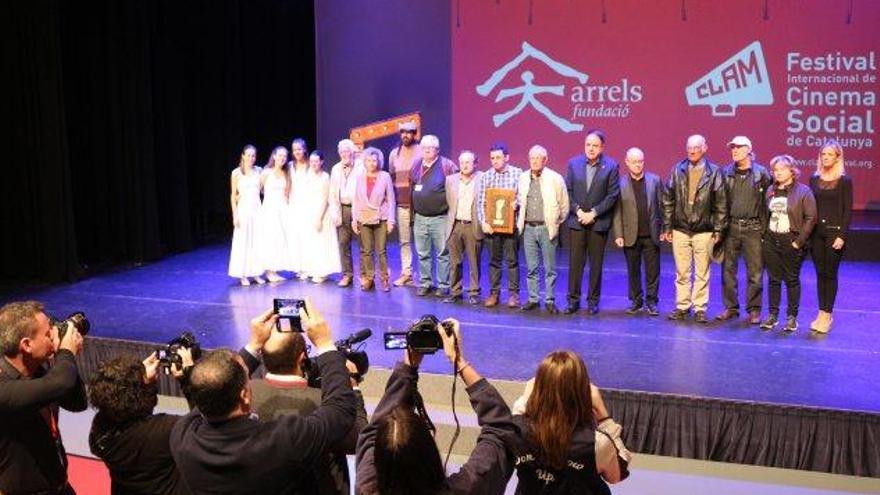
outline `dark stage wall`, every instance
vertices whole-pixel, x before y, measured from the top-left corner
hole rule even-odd
[[[336,145],[339,140],[348,137],[350,128],[410,111],[421,110],[425,132],[438,135],[445,154],[450,154],[451,123],[450,119],[451,97],[450,19],[452,2],[445,0],[370,0],[321,0],[315,4],[318,95],[318,145],[329,152],[329,157],[336,158]]]
[[[154,259],[166,253],[187,250],[205,240],[230,232],[229,176],[245,143],[257,144],[261,164],[274,144],[288,145],[295,135],[314,141],[315,95],[313,2],[303,0],[88,0],[82,1],[38,0],[23,2],[1,2],[0,16],[4,21],[2,44],[7,103],[0,114],[11,131],[9,144],[3,146],[6,165],[0,204],[5,241],[0,248],[0,280],[58,280],[76,278],[90,267]]]

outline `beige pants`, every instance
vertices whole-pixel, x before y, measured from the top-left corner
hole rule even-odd
[[[676,230],[673,232],[672,247],[676,268],[676,307],[680,310],[706,311],[709,298],[709,285],[711,256],[713,248],[712,232],[689,235]],[[693,264],[693,283],[691,280]]]
[[[401,274],[412,275],[412,257],[411,234],[411,215],[409,207],[397,207],[397,225],[400,249],[401,269]]]

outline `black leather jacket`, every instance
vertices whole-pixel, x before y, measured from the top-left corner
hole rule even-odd
[[[685,159],[674,165],[663,198],[663,211],[664,231],[669,234],[673,229],[690,235],[695,233],[710,232],[723,233],[728,225],[728,208],[723,171],[716,165],[706,159],[704,172],[699,182],[693,206],[688,205],[688,171],[689,161]]]

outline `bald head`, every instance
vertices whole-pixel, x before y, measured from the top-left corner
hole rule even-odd
[[[706,139],[701,135],[696,134],[691,136],[687,139],[686,149],[689,162],[696,164],[701,161],[705,154],[708,148],[707,146]]]
[[[301,333],[295,332],[283,332],[273,331],[262,349],[263,362],[266,368],[270,373],[282,375],[302,375],[300,366],[305,354],[305,341]]]
[[[630,175],[633,179],[640,179],[644,173],[644,154],[641,149],[634,147],[627,150],[625,157],[625,163],[629,171]]]
[[[194,366],[190,379],[191,387],[191,398],[195,405],[204,416],[210,419],[218,419],[227,417],[240,408],[242,396],[247,384],[247,370],[240,356],[229,349],[218,349],[209,353]]]

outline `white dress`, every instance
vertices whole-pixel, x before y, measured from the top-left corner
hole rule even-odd
[[[287,225],[286,218],[288,211],[288,206],[285,191],[287,185],[284,176],[278,176],[271,168],[264,171],[263,192],[264,196],[259,215],[258,242],[261,252],[262,265],[264,269],[273,271],[286,270],[289,265],[289,258],[286,233]]]
[[[308,168],[298,172],[295,165],[291,163],[291,189],[286,217],[286,230],[288,237],[289,263],[286,270],[303,274],[305,265],[305,242],[307,238],[306,229],[308,206],[307,201],[310,173]]]
[[[316,173],[309,171],[307,181],[308,186],[305,191],[304,228],[304,264],[303,271],[311,277],[325,277],[331,274],[341,272],[341,267],[336,228],[327,207],[330,183],[329,173],[324,172]],[[324,210],[321,228],[317,230],[318,216]]]
[[[233,233],[228,272],[230,276],[238,278],[245,277],[255,277],[261,275],[264,271],[260,254],[257,235],[257,222],[260,209],[260,179],[261,171],[260,167],[255,167],[246,175],[242,173],[240,167],[236,167],[230,175],[237,180],[238,198],[236,208],[238,224]]]

